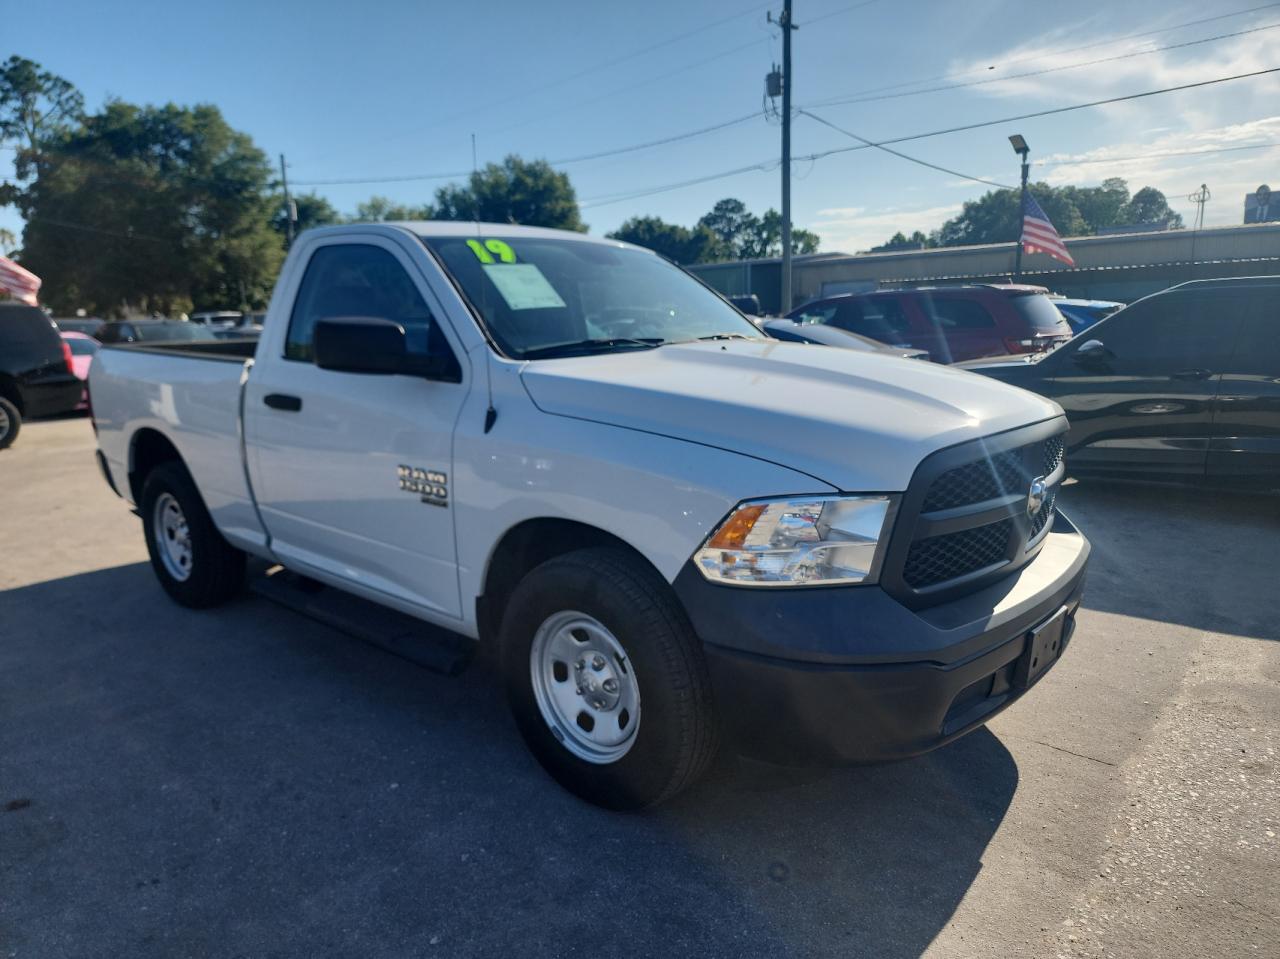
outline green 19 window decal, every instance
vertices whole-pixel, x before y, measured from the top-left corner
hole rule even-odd
[[[468,239],[467,244],[482,264],[495,264],[495,254],[502,263],[514,263],[518,261],[513,249],[506,242],[496,239],[490,239],[482,242],[476,239]]]

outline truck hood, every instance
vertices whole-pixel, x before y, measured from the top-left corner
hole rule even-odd
[[[747,340],[666,345],[655,349],[526,363],[520,375],[534,404],[544,412],[649,432],[738,452],[800,471],[843,491],[904,491],[918,463],[929,453],[951,445],[1062,415],[1056,403],[985,377],[921,361],[806,344]]]

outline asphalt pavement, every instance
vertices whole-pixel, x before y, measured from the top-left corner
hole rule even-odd
[[[800,772],[722,758],[704,784],[649,814],[614,815],[583,804],[559,789],[525,752],[484,659],[454,679],[428,671],[247,593],[221,609],[194,613],[168,601],[150,571],[138,521],[99,477],[87,420],[28,422],[0,466],[0,957],[28,957],[787,956],[1018,956],[1217,957],[1280,956],[1280,498],[1082,482],[1066,485],[1060,503],[1095,544],[1084,607],[1068,654],[1034,691],[984,729],[919,760],[866,768]]]

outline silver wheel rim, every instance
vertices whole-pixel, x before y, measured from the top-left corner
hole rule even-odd
[[[11,424],[10,418],[3,406],[0,406],[0,439],[5,438],[9,432]]]
[[[638,686],[630,660],[618,639],[596,619],[577,611],[562,611],[546,619],[534,635],[530,659],[532,683],[538,707],[553,735],[570,753],[588,762],[605,765],[621,759],[634,744],[640,721],[641,704]]]
[[[158,554],[168,574],[178,582],[186,581],[190,577],[193,555],[189,527],[184,514],[176,498],[171,493],[163,493],[158,497],[153,510],[153,536]]]

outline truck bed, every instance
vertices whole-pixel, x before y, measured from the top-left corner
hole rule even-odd
[[[89,387],[101,450],[116,489],[137,506],[142,490],[133,488],[130,477],[143,444],[170,444],[186,463],[218,527],[230,541],[249,549],[266,541],[255,510],[244,466],[240,427],[241,385],[257,343],[251,341],[226,341],[103,346],[91,367]]]

